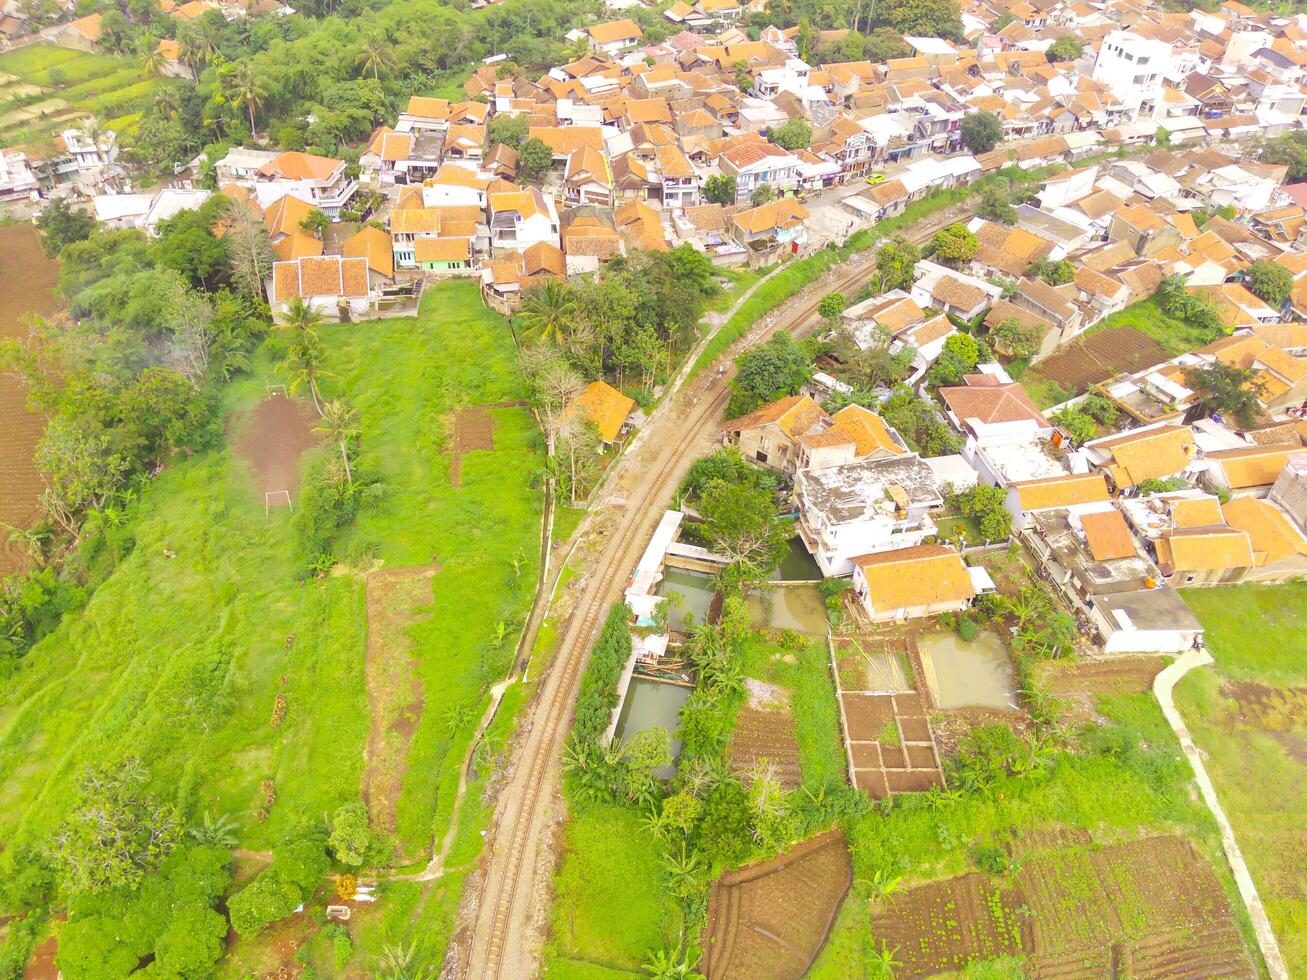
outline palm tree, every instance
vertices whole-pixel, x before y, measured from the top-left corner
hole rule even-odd
[[[167,60],[160,48],[156,46],[145,57],[142,64],[143,71],[147,76],[156,77],[162,75]]]
[[[178,40],[181,47],[182,60],[197,74],[201,66],[207,66],[214,58],[218,52],[217,36],[213,24],[205,17],[193,25],[189,25],[179,33]]]
[[[380,70],[393,68],[394,62],[389,43],[381,34],[370,34],[364,38],[362,50],[358,60],[365,73],[372,72],[374,79],[378,79]]]
[[[32,560],[39,566],[44,564],[46,543],[51,537],[50,531],[42,527],[27,529],[1,522],[0,526],[9,532],[9,541],[16,545],[21,544],[27,551]]]
[[[324,318],[321,313],[308,304],[300,297],[295,297],[288,305],[286,310],[284,328],[296,331],[300,336],[310,336],[316,339],[318,327],[322,324]]]
[[[643,967],[647,974],[655,980],[678,980],[698,975],[693,972],[698,960],[698,954],[688,949],[683,953],[674,947],[667,947],[650,954]]]
[[[573,330],[577,308],[574,293],[566,283],[558,280],[550,280],[526,292],[519,315],[525,326],[525,333],[541,341],[560,342]]]
[[[359,433],[357,412],[342,399],[334,399],[326,403],[321,412],[321,422],[313,431],[323,434],[336,441],[340,451],[348,483],[352,488],[352,477],[347,446],[348,441]]]
[[[245,108],[248,114],[252,136],[255,130],[255,112],[262,107],[263,100],[267,93],[262,82],[254,73],[249,64],[242,62],[237,65],[235,73],[232,79],[230,96],[234,105]]]
[[[176,94],[170,86],[162,86],[157,93],[155,101],[155,109],[165,118],[172,119],[180,109]]]
[[[415,942],[410,942],[407,946],[396,943],[384,946],[378,965],[380,969],[378,974],[388,980],[423,980],[434,975],[432,970],[428,965],[421,963]]]
[[[293,395],[299,388],[307,386],[319,415],[324,414],[318,388],[318,380],[325,375],[321,368],[325,355],[323,346],[315,334],[305,333],[296,339],[289,348],[284,365],[290,377],[290,390]]]
[[[200,844],[215,845],[226,847],[233,847],[238,841],[236,833],[238,823],[231,814],[220,814],[216,819],[206,810],[203,815],[201,825],[189,829],[189,835]]]

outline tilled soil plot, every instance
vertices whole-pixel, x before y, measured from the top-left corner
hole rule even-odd
[[[874,799],[882,799],[892,793],[927,791],[934,787],[943,787],[944,783],[925,702],[918,692],[906,692],[891,695],[844,691],[840,693],[845,739],[851,763],[851,773],[854,784]]]
[[[744,705],[739,711],[727,755],[732,771],[744,776],[763,763],[773,772],[783,787],[789,789],[798,787],[803,782],[794,719],[789,711],[774,708],[765,710]]]
[[[728,872],[711,885],[704,967],[708,980],[795,980],[805,974],[822,948],[839,907],[852,882],[852,870],[844,834],[837,829],[801,843],[775,859]]]
[[[454,419],[454,435],[450,474],[451,485],[461,486],[461,464],[463,455],[472,451],[493,451],[493,421],[487,406],[476,406],[456,412]]]
[[[1081,391],[1123,373],[1133,373],[1166,361],[1168,354],[1161,344],[1132,327],[1115,327],[1072,342],[1067,347],[1035,365],[1034,369],[1041,375],[1067,387]]]
[[[0,373],[0,522],[26,528],[38,522],[40,515],[39,501],[44,485],[32,458],[45,426],[42,417],[27,410],[27,386],[9,373]],[[53,291],[57,283],[58,265],[43,254],[35,228],[27,223],[0,227],[0,268],[7,271],[0,289],[0,339],[13,338],[24,340],[30,335],[29,315],[48,317],[57,312],[58,304]],[[27,562],[26,552],[0,528],[0,577],[17,570]]]
[[[1210,864],[1183,837],[1155,837],[1100,849],[1077,847],[1083,835],[1072,833],[1051,838],[1054,845],[1063,840],[1074,848],[1027,859],[1014,879],[989,879],[977,874],[924,885],[894,899],[872,916],[872,935],[896,951],[896,978],[924,977],[964,967],[970,961],[1008,954],[1023,955],[1025,974],[1037,980],[1101,980],[1124,976],[1146,980],[1182,977],[1252,977],[1256,975],[1224,892]]]
[[[1097,660],[1087,660],[1074,664],[1049,662],[1042,677],[1050,692],[1057,695],[1075,693],[1106,695],[1126,693],[1144,693],[1151,690],[1154,678],[1170,661],[1162,656],[1123,656]]]
[[[318,442],[312,430],[313,418],[312,409],[308,403],[278,393],[263,400],[244,418],[234,423],[238,430],[234,443],[235,454],[247,462],[253,472],[258,496],[270,507],[288,506],[287,494],[292,500],[297,494],[301,483],[300,462],[303,454]]]

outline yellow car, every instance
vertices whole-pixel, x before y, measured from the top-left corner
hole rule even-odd
[[[886,175],[882,173],[871,173],[865,178],[865,182],[869,185],[875,185],[881,183],[886,179]]]

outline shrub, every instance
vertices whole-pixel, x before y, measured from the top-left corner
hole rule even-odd
[[[958,623],[957,630],[960,637],[964,642],[974,642],[978,637],[980,632],[980,628],[977,622],[973,619],[969,617],[964,617]]]
[[[338,808],[332,816],[330,836],[328,846],[338,861],[346,865],[357,866],[378,859],[383,845],[380,836],[371,829],[366,805],[360,801],[354,801]]]
[[[292,913],[302,900],[301,891],[295,884],[284,879],[273,867],[265,872],[233,896],[227,903],[232,926],[239,935],[247,937],[256,935],[268,925]]]
[[[596,744],[609,724],[612,711],[618,700],[616,685],[626,661],[631,654],[630,608],[623,604],[614,604],[609,613],[583,677],[576,704],[572,738],[579,746],[588,748]]]
[[[750,852],[752,844],[752,815],[747,791],[735,780],[723,780],[709,793],[705,801],[703,815],[697,829],[696,837],[699,847],[714,864],[732,865],[744,860]]]

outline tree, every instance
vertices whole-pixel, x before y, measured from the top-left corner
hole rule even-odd
[[[699,509],[704,519],[704,531],[714,550],[727,558],[750,578],[765,576],[780,559],[792,534],[793,526],[782,518],[769,491],[715,481],[707,487],[700,500]]]
[[[702,187],[702,193],[705,200],[710,203],[715,203],[727,206],[735,204],[736,198],[736,178],[732,175],[718,174],[707,177],[704,181]]]
[[[877,271],[880,278],[880,287],[882,291],[909,288],[914,281],[915,266],[921,257],[921,251],[917,246],[899,235],[879,249],[876,260]]]
[[[487,129],[487,137],[490,145],[505,144],[516,150],[528,139],[528,118],[524,115],[498,114],[490,122]]]
[[[47,487],[41,498],[41,507],[57,525],[70,535],[77,536],[79,515],[90,509],[98,509],[122,484],[131,470],[131,461],[125,454],[112,448],[108,436],[83,425],[71,416],[60,414],[51,421],[37,446],[36,464],[46,477]]]
[[[370,72],[375,80],[379,78],[380,74],[383,69],[388,71],[394,67],[394,59],[389,42],[381,34],[369,33],[364,39],[358,62],[365,73]]]
[[[72,243],[85,241],[96,227],[95,219],[86,213],[73,210],[65,199],[61,198],[46,206],[36,221],[36,225],[42,234],[42,246],[47,255],[54,257],[59,255],[65,247]]]
[[[1062,285],[1073,281],[1076,269],[1075,263],[1065,259],[1055,261],[1045,258],[1036,261],[1030,265],[1026,272],[1027,277],[1038,278],[1053,286]]]
[[[331,224],[331,220],[322,210],[315,208],[309,211],[300,223],[300,229],[321,238]]]
[[[226,244],[233,284],[249,297],[262,299],[264,284],[270,274],[275,256],[265,224],[254,213],[249,202],[223,197],[223,219],[226,229],[223,239]],[[297,297],[291,302],[304,306],[302,299]]]
[[[302,901],[302,893],[298,887],[281,876],[274,867],[266,871],[228,900],[228,909],[232,927],[241,936],[248,937],[256,935],[269,924],[290,915]]]
[[[911,52],[910,48],[899,34],[890,27],[878,27],[866,36],[865,49],[863,57],[875,63],[881,63],[894,59],[909,56]]]
[[[1109,426],[1114,424],[1119,414],[1119,410],[1115,402],[1099,387],[1094,387],[1085,397],[1080,406],[1083,411],[1102,425]]]
[[[768,184],[762,184],[754,189],[750,197],[751,204],[755,207],[764,205],[774,200],[777,196],[774,188]]]
[[[688,791],[683,791],[668,797],[663,802],[661,812],[661,826],[688,833],[694,825],[702,812],[703,806],[702,802]]]
[[[955,386],[962,384],[965,375],[973,370],[981,360],[981,346],[971,335],[963,333],[953,333],[946,341],[940,355],[929,371],[928,378],[933,387]]]
[[[833,291],[822,298],[818,306],[818,313],[826,323],[838,322],[847,305],[846,299],[843,293]]]
[[[532,181],[549,169],[553,161],[553,152],[549,145],[537,137],[530,137],[519,147],[518,166],[519,175],[526,181]]]
[[[812,366],[810,357],[788,332],[779,332],[766,343],[739,358],[738,371],[732,382],[733,393],[727,412],[728,418],[737,418],[775,400],[798,393],[803,384],[811,378]]]
[[[117,425],[112,439],[117,446],[131,453],[133,458],[145,464],[152,464],[163,459],[171,450],[195,444],[207,428],[212,417],[212,408],[206,393],[174,371],[163,367],[151,367],[145,369],[119,396]]]
[[[1249,290],[1262,299],[1270,306],[1278,309],[1289,297],[1293,290],[1294,280],[1290,271],[1285,267],[1264,259],[1253,262],[1245,271],[1245,277]]]
[[[1288,166],[1287,180],[1291,182],[1307,179],[1307,130],[1294,130],[1276,137],[1256,140],[1253,146],[1253,156],[1263,163]]]
[[[518,316],[524,326],[524,336],[545,343],[562,343],[575,329],[578,309],[575,291],[565,282],[551,279],[541,284],[532,287],[525,292]]]
[[[557,444],[566,422],[568,406],[582,389],[583,381],[558,349],[552,345],[534,344],[522,347],[519,353],[519,363],[527,383],[531,402],[538,414],[546,439],[547,456],[554,456]]]
[[[1070,35],[1063,35],[1056,40],[1047,51],[1047,56],[1050,62],[1066,62],[1079,60],[1084,51],[1084,44]]]
[[[332,816],[331,829],[328,845],[337,860],[344,864],[358,866],[375,857],[379,842],[378,835],[370,828],[367,808],[364,803],[357,801],[340,806]]]
[[[250,128],[252,135],[256,130],[255,120],[256,114],[262,107],[267,91],[261,79],[257,76],[248,62],[237,62],[229,81],[229,96],[236,107],[245,109],[248,115]]]
[[[968,114],[962,119],[960,131],[963,142],[972,153],[985,153],[994,149],[1003,138],[1003,126],[997,116],[988,112],[980,111]]]
[[[322,415],[322,401],[319,393],[318,382],[323,376],[322,364],[325,359],[325,349],[316,333],[303,332],[297,335],[290,344],[282,366],[289,376],[289,390],[292,395],[302,387],[307,387],[311,395],[316,410]]]
[[[1234,416],[1243,427],[1254,426],[1262,411],[1258,400],[1265,389],[1265,383],[1254,369],[1244,369],[1234,365],[1217,361],[1206,365],[1187,368],[1184,374],[1184,384],[1199,396],[1186,414],[1186,422],[1216,415]]]
[[[208,975],[221,956],[228,927],[227,919],[213,909],[203,905],[194,904],[185,906],[174,912],[168,926],[155,945],[154,971],[164,975],[183,977],[199,977]]]
[[[949,426],[942,419],[931,404],[904,387],[896,390],[880,407],[880,414],[908,443],[911,447],[926,457],[945,455],[956,452],[959,447],[958,439]]]
[[[739,783],[732,779],[719,782],[706,797],[703,815],[696,831],[696,840],[700,849],[712,864],[736,864],[747,856],[751,848],[752,834],[752,816],[747,793]]]
[[[80,781],[78,802],[52,841],[52,854],[65,887],[72,892],[95,892],[110,888],[135,889],[146,875],[155,870],[180,841],[182,830],[174,805],[156,802],[141,792],[150,777],[138,760],[128,759],[118,765],[89,768]]]
[[[1067,408],[1053,415],[1053,421],[1066,430],[1072,445],[1077,447],[1094,438],[1097,432],[1097,425],[1092,417],[1085,412],[1072,408]]]
[[[734,79],[736,87],[743,93],[751,90],[753,82],[753,78],[747,61],[742,60],[738,60],[733,63]]]
[[[1038,327],[1024,324],[1018,317],[1010,317],[1000,322],[989,334],[989,338],[996,350],[1015,358],[1028,358],[1039,352],[1042,344],[1042,334]]]
[[[333,399],[325,403],[319,424],[313,431],[324,435],[336,442],[340,453],[348,486],[353,486],[348,445],[350,441],[359,435],[358,416],[354,409],[342,399]]]
[[[986,541],[1001,541],[1009,537],[1011,529],[1011,515],[1006,506],[1006,490],[1001,487],[978,484],[969,490],[952,496],[949,502],[961,515],[973,521]]]
[[[977,214],[982,217],[1005,224],[1011,225],[1017,223],[1018,213],[1012,202],[1006,183],[987,186],[981,192]]]
[[[208,290],[227,277],[228,265],[227,246],[225,241],[214,235],[212,228],[220,204],[216,202],[198,209],[185,209],[159,225],[159,238],[156,247],[156,261],[159,266],[176,270],[186,277],[191,285]]]
[[[806,148],[810,145],[812,134],[812,128],[801,117],[795,117],[770,132],[769,136],[770,142],[784,149],[793,151]]]
[[[932,239],[932,248],[936,257],[948,262],[958,263],[972,259],[978,252],[979,242],[975,234],[962,224],[953,224],[935,233]]]

